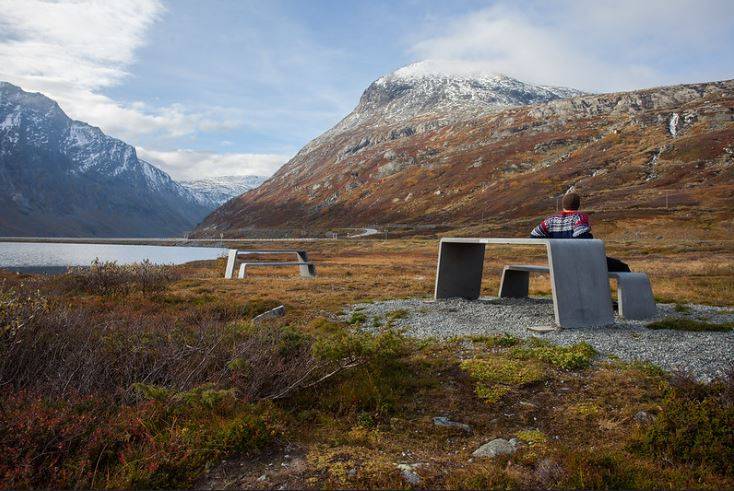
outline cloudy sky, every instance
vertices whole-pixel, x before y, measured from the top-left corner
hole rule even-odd
[[[362,91],[374,79],[412,62],[430,59],[432,67],[449,72],[500,72],[531,82],[568,86],[594,92],[625,90],[667,84],[734,78],[734,1],[724,0],[505,1],[445,0],[274,0],[244,1],[72,0],[68,1],[0,0],[0,79],[53,97],[71,117],[91,123],[137,147],[139,154],[178,178],[224,175],[270,175],[308,141],[336,123],[355,106]]]

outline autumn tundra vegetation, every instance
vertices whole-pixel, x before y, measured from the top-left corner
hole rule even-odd
[[[392,298],[430,296],[435,265],[436,239],[311,242],[307,246],[320,271],[316,279],[295,277],[276,270],[259,270],[243,281],[223,281],[224,259],[175,266],[99,264],[50,277],[3,272],[0,284],[0,480],[3,487],[325,487],[344,488],[421,486],[451,488],[521,487],[598,488],[729,488],[734,486],[734,380],[731,375],[704,384],[646,363],[629,363],[601,356],[585,343],[565,347],[505,335],[454,339],[448,341],[408,339],[393,324],[403,313],[393,312],[371,329],[359,329],[371,319],[342,315],[346,305]],[[734,256],[728,242],[720,239],[685,248],[657,241],[629,244],[609,242],[611,253],[623,246],[630,264],[650,272],[660,302],[734,304]],[[490,459],[472,458],[472,451],[493,437],[516,438],[520,443],[518,452]],[[484,290],[488,295],[497,288],[498,262],[487,263]],[[254,316],[282,303],[287,308],[285,317],[254,323]],[[535,294],[549,293],[547,281],[539,278],[530,286]],[[438,426],[432,418],[445,416],[461,425]],[[410,484],[411,472],[420,476],[420,484]],[[421,463],[406,469],[404,462]]]

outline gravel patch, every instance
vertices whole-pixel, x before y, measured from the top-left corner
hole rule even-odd
[[[553,304],[550,298],[514,299],[487,297],[472,301],[454,299],[437,301],[417,299],[396,300],[354,305],[344,316],[348,319],[355,310],[365,315],[364,329],[373,329],[373,319],[377,318],[383,322],[389,317],[394,317],[391,323],[411,337],[445,339],[469,336],[485,336],[506,333],[523,338],[538,336],[558,344],[567,345],[585,341],[603,355],[613,355],[625,361],[648,361],[668,371],[685,372],[699,380],[708,381],[724,374],[734,366],[734,332],[693,332],[673,330],[653,330],[645,327],[648,322],[628,321],[617,317],[614,326],[556,330],[541,334],[528,329],[554,326]],[[657,320],[666,317],[687,318],[717,323],[734,322],[734,309],[728,308],[689,304],[685,312],[675,311],[675,304],[658,304]]]

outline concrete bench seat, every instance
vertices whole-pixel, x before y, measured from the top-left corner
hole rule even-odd
[[[243,261],[246,256],[271,255],[296,255],[296,261],[244,262],[249,266],[264,266],[268,265],[275,266],[299,266],[300,276],[307,277],[315,277],[315,267],[313,263],[309,262],[307,252],[303,250],[270,250],[230,249],[228,253],[228,258],[224,278],[232,280],[237,261]],[[245,274],[242,264],[239,270],[239,278],[243,278]]]
[[[646,274],[638,272],[608,272],[608,277],[617,281],[617,289],[619,309],[619,315],[623,318],[633,320],[645,320],[654,317],[657,311],[650,283]],[[539,265],[506,265],[503,270],[499,291],[499,297],[524,298],[528,296],[529,288],[529,273],[550,273],[550,267]]]
[[[276,267],[289,266],[299,266],[301,276],[306,277],[315,277],[315,264],[307,262],[287,261],[282,262],[274,261],[266,261],[264,262],[243,262],[240,266],[238,276],[241,279],[246,277],[247,268],[256,267],[268,267],[272,266]]]

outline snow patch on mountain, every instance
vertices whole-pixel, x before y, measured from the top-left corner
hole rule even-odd
[[[372,126],[407,122],[420,117],[427,117],[433,120],[442,119],[453,121],[468,119],[512,107],[549,102],[554,100],[586,95],[583,91],[570,88],[528,84],[502,74],[442,72],[429,61],[406,66],[376,80],[364,92],[357,107],[345,118],[324,136],[349,130],[365,124]]]
[[[423,131],[459,121],[472,119],[513,107],[535,104],[586,95],[587,93],[570,88],[528,84],[502,74],[454,69],[446,70],[443,64],[432,60],[428,60],[403,67],[374,81],[363,93],[356,108],[329,131],[308,143],[298,154],[302,155],[340,134],[357,129],[380,129],[391,126],[405,125],[395,130],[394,137],[410,136]],[[363,142],[365,147],[370,144],[371,140]]]
[[[203,205],[208,207],[213,210],[231,199],[257,187],[264,182],[267,178],[262,176],[223,176],[179,181],[180,184],[193,194],[196,199]]]

